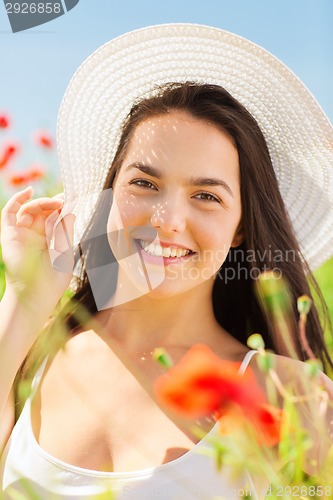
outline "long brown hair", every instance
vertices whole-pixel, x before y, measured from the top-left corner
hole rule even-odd
[[[322,301],[325,312],[326,307],[314,278],[303,258],[281,195],[265,139],[257,123],[250,113],[224,89],[218,86],[188,82],[182,84],[170,83],[157,90],[155,96],[142,100],[134,105],[125,123],[119,145],[104,185],[104,189],[111,188],[121,166],[134,131],[138,124],[150,117],[166,114],[173,110],[180,110],[216,126],[229,135],[238,150],[240,169],[242,216],[242,226],[245,233],[245,240],[237,249],[231,248],[228,256],[216,278],[213,293],[214,312],[220,324],[243,343],[252,332],[260,332],[264,338],[266,346],[281,354],[281,344],[259,304],[254,288],[254,277],[260,272],[278,266],[289,288],[293,305],[293,343],[299,358],[303,360],[307,358],[300,341],[297,328],[298,316],[296,305],[297,297],[303,294],[311,295],[307,278]],[[324,342],[323,332],[314,306],[308,316],[307,327],[307,337],[312,350],[325,366],[332,364]],[[96,311],[87,275],[84,271],[74,298],[85,304],[93,315]],[[97,253],[91,248],[86,248],[84,253],[94,259]],[[89,239],[90,226],[84,238],[94,244],[93,239]],[[75,319],[71,315],[70,322],[71,326],[76,326]]]
[[[215,315],[220,324],[235,337],[244,343],[251,333],[260,332],[264,339],[266,347],[274,349],[278,354],[286,354],[269,321],[259,304],[254,288],[253,271],[259,272],[276,267],[276,256],[292,256],[291,261],[286,257],[278,259],[278,266],[288,284],[292,300],[292,341],[299,359],[303,360],[307,358],[298,335],[296,300],[302,293],[311,296],[308,279],[321,300],[328,321],[327,310],[315,280],[303,258],[281,195],[265,139],[255,119],[245,108],[224,89],[214,85],[187,82],[167,84],[157,89],[155,95],[134,104],[124,124],[118,148],[104,184],[104,189],[110,189],[113,185],[136,127],[149,117],[167,114],[174,110],[180,110],[217,127],[229,135],[238,150],[241,182],[242,226],[246,237],[240,247],[230,249],[228,256],[215,280],[212,297]],[[73,309],[66,317],[70,332],[74,332],[76,327],[83,325],[78,321],[75,307],[82,304],[92,316],[96,313],[97,309],[86,271],[86,265],[96,266],[101,254],[111,253],[106,236],[97,239],[88,237],[94,227],[110,211],[104,198],[100,202],[84,236],[84,240],[88,242],[77,257],[82,262],[82,274],[77,283],[77,289],[72,301]],[[313,351],[326,367],[333,366],[326,345],[316,309],[312,307],[307,320],[307,339]],[[101,288],[111,286],[109,282],[100,284]],[[232,274],[233,279],[226,278]]]

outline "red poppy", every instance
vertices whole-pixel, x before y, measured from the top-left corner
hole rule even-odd
[[[38,145],[48,149],[52,149],[54,145],[54,142],[51,136],[51,135],[46,132],[42,131],[37,131],[34,137],[35,142],[38,144]]]
[[[20,173],[22,174],[16,174],[12,175],[9,179],[9,183],[14,186],[18,186],[26,184],[29,182],[27,177],[25,173]]]
[[[18,148],[17,146],[13,144],[8,144],[10,145],[6,146],[0,158],[0,169],[1,169],[7,166],[9,162],[15,153],[17,152]]]
[[[156,381],[155,388],[157,399],[163,404],[186,417],[192,419],[215,413],[220,417],[228,416],[230,420],[221,418],[221,431],[229,428],[232,420],[237,424],[245,420],[250,423],[258,433],[262,435],[261,442],[271,446],[277,443],[276,439],[279,434],[281,416],[278,410],[274,412],[268,404],[264,393],[256,381],[253,371],[249,366],[242,376],[239,372],[240,363],[222,360],[205,345],[198,344],[192,347],[176,365]]]
[[[45,176],[45,174],[44,170],[41,166],[37,165],[32,167],[27,171],[27,172],[30,182],[36,181],[39,180]]]
[[[218,414],[219,420],[219,425],[220,433],[224,435],[235,432],[244,427],[244,423],[247,422],[255,433],[255,437],[259,445],[264,445],[270,447],[277,445],[280,441],[281,437],[281,430],[283,415],[283,410],[272,405],[266,402],[264,402],[249,410],[235,405],[230,405],[227,412],[221,413]]]
[[[264,444],[267,446],[274,446],[279,443],[280,439],[281,430],[283,415],[283,410],[272,405],[268,403],[263,403],[258,407],[258,411],[256,413],[256,417],[253,422],[253,425],[256,431],[256,435],[259,443]]]
[[[9,183],[14,186],[18,186],[27,184],[33,182],[37,181],[44,177],[45,174],[43,169],[39,166],[35,166],[26,171],[22,172],[12,175],[9,179]]]
[[[3,114],[4,115],[0,115],[0,129],[5,129],[9,127],[9,123],[10,123],[9,119],[7,115]]]

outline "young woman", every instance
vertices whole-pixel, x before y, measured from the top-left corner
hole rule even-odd
[[[59,149],[65,188],[65,204],[62,196],[33,200],[30,188],[13,195],[2,212],[2,248],[7,271],[7,288],[1,304],[1,401],[4,444],[8,440],[2,459],[2,488],[6,499],[15,489],[42,498],[97,498],[112,490],[116,498],[207,499],[224,495],[227,499],[239,498],[241,488],[249,487],[253,498],[264,498],[263,490],[246,471],[235,479],[229,467],[218,473],[211,458],[196,452],[210,444],[196,436],[185,422],[158,405],[153,389],[154,380],[164,371],[150,356],[156,347],[165,347],[175,363],[196,343],[206,344],[222,359],[240,362],[244,372],[250,363],[261,385],[265,385],[254,354],[246,346],[247,336],[260,331],[267,345],[276,351],[276,368],[282,380],[303,378],[303,363],[288,356],[308,359],[297,329],[296,298],[310,292],[307,277],[311,276],[304,255],[314,267],[329,257],[333,217],[332,200],[325,197],[332,185],[332,128],[311,95],[287,68],[262,49],[237,36],[213,28],[191,25],[167,25],[142,29],[109,42],[90,57],[75,75],[64,98],[59,117]],[[23,360],[26,367],[41,358],[40,342],[27,354],[71,280],[76,290],[65,321],[69,330],[62,349],[54,348],[60,320],[47,333],[47,351],[34,379],[32,391],[14,427],[14,404],[11,387]],[[280,338],[261,309],[253,286],[260,271],[274,268],[282,273],[290,288],[292,307],[289,339]],[[327,368],[332,365],[315,308],[311,309],[307,325],[307,341],[315,354]],[[197,422],[210,436],[218,429],[212,415]],[[77,280],[73,281],[73,232],[77,247],[74,271]],[[315,435],[315,422],[305,422],[310,435]],[[28,261],[34,263],[33,273],[25,271]],[[318,458],[318,446],[310,451]],[[323,375],[328,389],[332,383]]]

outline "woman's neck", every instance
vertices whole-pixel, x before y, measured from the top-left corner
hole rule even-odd
[[[111,335],[113,339],[121,343],[123,348],[132,352],[140,352],[150,351],[156,347],[181,347],[188,348],[192,345],[199,342],[211,343],[212,339],[223,332],[222,328],[217,322],[214,315],[212,303],[212,288],[205,283],[186,292],[172,296],[160,298],[152,297],[148,294],[129,302],[114,307],[100,314],[99,318],[106,332]]]

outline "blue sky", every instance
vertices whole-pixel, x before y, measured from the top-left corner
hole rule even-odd
[[[0,5],[0,111],[8,112],[13,117],[13,127],[9,135],[28,144],[32,130],[45,128],[55,132],[57,113],[62,96],[73,73],[83,60],[98,47],[110,39],[127,31],[149,25],[167,22],[195,22],[219,27],[239,34],[265,47],[287,64],[305,83],[316,97],[328,116],[333,122],[333,101],[332,97],[333,81],[333,0],[168,0],[164,2],[153,0],[80,0],[77,6],[65,15],[39,27],[15,34],[11,32],[3,1]]]

